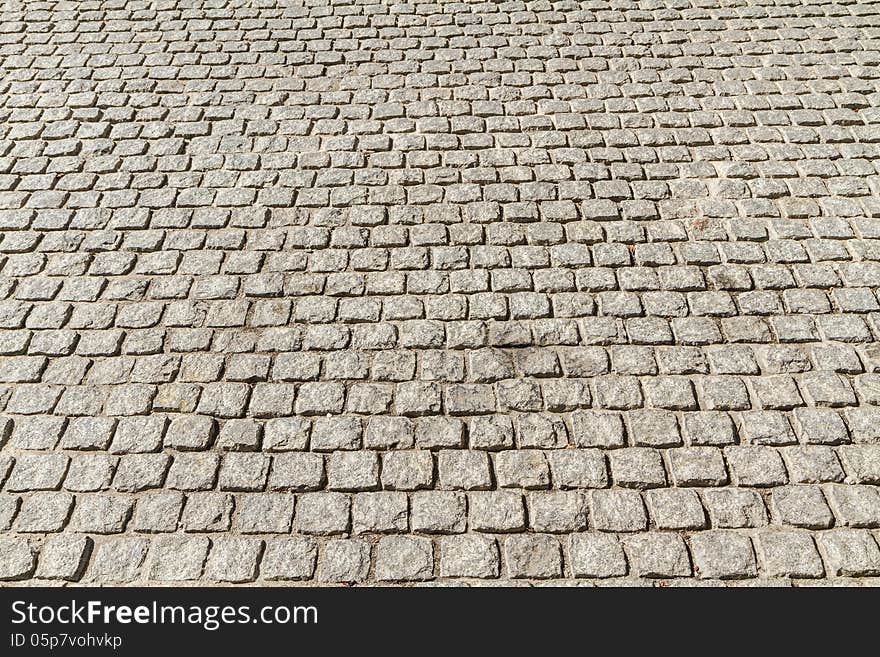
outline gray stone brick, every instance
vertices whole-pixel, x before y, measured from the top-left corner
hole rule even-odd
[[[186,532],[216,532],[229,530],[231,522],[231,517],[234,506],[234,500],[231,495],[216,493],[193,493],[187,497],[181,521]]]
[[[838,526],[842,526],[862,528],[875,528],[880,527],[880,492],[875,486],[859,485],[847,485],[837,484],[826,487],[827,498],[836,517]]]
[[[438,453],[438,467],[439,485],[443,488],[470,490],[485,490],[490,488],[492,484],[490,461],[488,456],[485,452],[460,450],[443,450]]]
[[[368,533],[394,533],[407,531],[409,524],[407,495],[402,492],[390,492],[384,491],[363,493],[354,496],[351,513],[352,517],[352,531],[357,534]]]
[[[825,555],[826,564],[830,573],[835,576],[852,577],[877,576],[880,572],[880,548],[868,530],[850,529],[835,529],[827,532],[823,532],[818,535],[818,541]]]
[[[507,537],[504,541],[504,557],[509,577],[514,578],[546,579],[561,576],[562,572],[562,560],[561,547],[556,537],[544,534],[525,534]]]
[[[597,447],[608,448],[624,446],[626,434],[621,413],[593,411],[579,411],[572,414],[571,419],[575,444],[579,447]]]
[[[590,578],[600,578],[621,577],[627,574],[627,561],[623,549],[616,536],[610,534],[592,533],[571,534],[569,548],[570,562],[572,573],[575,577]]]
[[[217,448],[228,451],[254,451],[260,448],[262,427],[251,419],[232,419],[224,422],[217,436],[216,443]]]
[[[89,454],[85,455],[78,455],[73,457],[64,480],[64,488],[71,491],[88,492],[103,490],[109,487],[116,467],[117,458],[103,454]]]
[[[270,581],[308,580],[314,575],[318,551],[317,543],[309,537],[294,536],[287,538],[279,538],[267,540],[260,567],[261,578]]]
[[[382,484],[385,488],[393,490],[415,490],[431,487],[434,477],[434,461],[431,452],[424,450],[406,450],[397,452],[389,452],[383,455],[381,473]]]
[[[4,455],[0,457],[0,485],[2,485],[6,480],[8,476],[11,472],[14,465],[14,458],[10,455]]]
[[[695,446],[719,446],[735,444],[737,438],[736,429],[730,416],[727,412],[713,411],[705,411],[684,414],[684,423],[685,431],[689,444]]]
[[[324,544],[319,560],[317,574],[317,580],[324,582],[352,583],[365,580],[370,570],[370,545],[364,541],[345,539],[338,539]]]
[[[604,409],[620,410],[637,408],[642,405],[643,398],[637,377],[613,376],[597,377],[595,381],[596,399],[598,406]]]
[[[727,472],[721,450],[713,447],[690,447],[688,448],[673,449],[667,451],[672,478],[676,486],[682,487],[697,486],[720,486],[726,484],[728,480]]]
[[[52,450],[58,442],[66,424],[66,418],[53,416],[20,417],[15,424],[9,442],[9,446],[16,449],[35,450]]]
[[[460,534],[462,535],[445,536],[440,539],[440,554],[439,573],[440,577],[461,578],[474,578],[485,579],[498,577],[500,568],[500,560],[497,542],[494,538],[486,537],[476,534]]]
[[[302,494],[298,497],[294,525],[297,531],[308,534],[327,535],[346,533],[350,527],[350,520],[351,500],[347,494],[333,492],[316,492]]]
[[[732,483],[738,486],[747,487],[766,487],[779,486],[787,483],[787,473],[780,454],[774,448],[758,446],[729,446],[724,449],[724,453],[731,472]]]
[[[113,439],[109,449],[112,453],[121,454],[157,452],[161,447],[167,423],[166,417],[126,417],[119,419]]]
[[[545,491],[530,493],[527,497],[527,504],[529,523],[531,528],[538,532],[555,533],[562,533],[585,530],[587,526],[588,509],[586,499],[582,493],[573,491]]]
[[[315,420],[312,427],[310,448],[314,451],[355,450],[360,448],[362,443],[362,424],[360,419],[355,417],[323,417]]]
[[[376,558],[375,573],[378,581],[405,581],[426,580],[433,576],[434,563],[433,546],[431,540],[423,537],[405,536],[387,536],[381,538],[376,547]]]
[[[555,450],[548,453],[548,458],[553,486],[562,489],[595,488],[605,488],[608,484],[608,475],[604,456],[599,450],[585,449],[567,449],[565,450]]]
[[[221,537],[213,539],[204,574],[205,578],[211,581],[239,583],[256,580],[258,563],[263,551],[263,541],[257,539],[226,537]]]
[[[848,441],[848,434],[846,426],[839,414],[835,410],[820,408],[797,408],[793,414],[796,421],[796,431],[801,441],[808,444],[815,444],[836,445]]]
[[[710,531],[693,534],[690,541],[695,573],[702,579],[741,579],[758,576],[753,548],[750,540],[747,536],[731,531]]]
[[[506,450],[496,454],[494,461],[495,476],[500,487],[509,488],[516,488],[537,489],[550,487],[550,473],[544,452],[537,450]]]
[[[701,378],[700,383],[704,409],[712,411],[722,411],[745,410],[750,408],[751,404],[747,388],[741,379],[731,376],[713,376]]]
[[[123,532],[132,514],[133,503],[128,497],[117,495],[80,495],[77,500],[75,508],[70,520],[71,527],[76,531],[97,534],[110,534]]]
[[[814,529],[818,529],[830,527],[834,520],[832,513],[820,488],[816,486],[783,486],[773,490],[771,496],[774,519],[783,524],[799,527]]]
[[[252,391],[248,406],[248,414],[253,417],[262,418],[276,418],[280,416],[288,416],[293,412],[295,389],[294,385],[281,383],[256,383]]]
[[[309,382],[303,384],[297,392],[295,410],[298,415],[321,415],[329,413],[340,413],[343,408],[345,397],[345,387],[340,383],[321,382],[317,383]]]
[[[364,447],[368,449],[404,449],[414,447],[414,425],[410,419],[401,417],[376,416],[368,420],[363,436]]]
[[[787,417],[782,413],[774,411],[754,411],[742,414],[742,433],[751,444],[780,446],[792,444],[796,442],[795,436]]]
[[[33,573],[36,565],[36,552],[26,538],[7,536],[0,538],[0,572],[0,580],[9,581],[26,579]]]
[[[176,455],[170,468],[164,485],[170,489],[189,491],[199,491],[212,489],[216,482],[220,464],[220,454],[207,452],[203,453],[189,453]]]
[[[686,577],[691,574],[690,559],[683,539],[678,534],[647,533],[628,537],[624,541],[629,556],[633,574],[640,577],[657,578]]]
[[[211,446],[216,430],[214,418],[196,415],[184,415],[172,419],[165,434],[164,446],[182,450],[203,450]]]
[[[396,386],[395,397],[395,414],[405,416],[418,416],[435,414],[440,412],[442,404],[440,385],[431,382],[410,381],[412,382],[401,383]]]
[[[880,446],[868,445],[849,445],[840,447],[839,454],[842,459],[845,471],[850,479],[858,483],[871,484],[880,484]]]
[[[67,470],[70,459],[65,455],[56,453],[46,454],[23,453],[16,457],[11,473],[7,478],[5,486],[7,491],[55,490],[59,488]]]
[[[464,494],[450,491],[425,491],[413,493],[411,497],[411,504],[410,523],[413,531],[429,533],[459,533],[465,531],[467,518],[466,505],[466,499]]]
[[[93,541],[89,537],[71,534],[60,534],[47,539],[40,551],[39,561],[35,576],[42,579],[73,581],[79,580],[83,575],[93,548]]]
[[[270,467],[271,459],[268,455],[253,453],[227,453],[222,456],[218,479],[218,484],[221,490],[228,491],[259,491],[265,488]]]
[[[307,419],[299,417],[270,418],[263,426],[263,450],[273,452],[299,451],[308,449],[311,424]]]
[[[479,416],[471,418],[468,431],[469,442],[472,449],[489,450],[505,449],[514,447],[514,431],[512,419],[506,416],[498,415],[490,415],[488,416]]]
[[[593,528],[601,531],[632,532],[644,530],[647,525],[647,518],[642,498],[637,491],[613,489],[614,490],[597,490],[591,491],[591,515]]]
[[[758,551],[764,574],[772,578],[782,577],[799,578],[814,578],[823,577],[824,569],[821,558],[810,533],[802,530],[787,530],[769,529],[759,532],[757,539]]]
[[[568,433],[564,423],[560,420],[544,415],[533,413],[518,416],[517,443],[519,448],[555,449],[565,447],[568,443]]]
[[[97,547],[85,577],[86,581],[97,582],[109,582],[123,584],[132,582],[138,578],[147,554],[149,543],[147,539],[139,537],[120,537],[109,539],[100,543]]]
[[[658,529],[667,530],[685,530],[702,529],[707,526],[706,515],[696,491],[673,488],[652,490],[647,493],[646,498],[652,520]]]
[[[466,443],[464,422],[456,418],[436,417],[428,417],[426,418],[418,418],[415,422],[415,443],[418,448],[428,449],[433,448],[457,448],[464,447]]]
[[[335,452],[329,456],[328,465],[328,488],[336,490],[347,490],[352,491],[377,489],[379,483],[379,460],[378,455],[372,452]]]
[[[14,527],[16,531],[30,533],[49,533],[61,531],[66,525],[74,503],[74,497],[68,493],[40,492],[24,497],[19,510]]]
[[[834,450],[830,447],[818,446],[799,446],[782,448],[781,452],[785,460],[791,483],[810,483],[836,482],[844,480],[844,472]]]
[[[869,407],[858,407],[844,409],[844,416],[852,438],[852,442],[858,444],[880,444],[880,409]]]
[[[735,488],[707,489],[703,494],[703,500],[708,512],[713,528],[730,528],[757,527],[767,524],[767,513],[762,499],[758,493],[752,490]]]
[[[495,533],[500,533],[522,531],[525,527],[525,509],[522,494],[511,491],[483,491],[469,493],[468,498],[469,528],[476,531]]]
[[[637,446],[652,447],[673,447],[681,444],[680,432],[675,414],[671,412],[651,409],[631,411],[628,415],[630,444]]]
[[[186,581],[197,580],[201,575],[211,542],[208,538],[199,536],[175,535],[160,537],[154,540],[151,550],[149,573],[150,579],[161,581]]]
[[[135,510],[130,526],[133,531],[147,533],[172,532],[178,528],[178,522],[185,499],[181,493],[169,492],[156,492],[141,496],[136,503]]]
[[[608,455],[613,481],[617,486],[640,489],[661,487],[666,485],[666,474],[660,452],[654,449],[638,447],[610,451]]]
[[[244,534],[279,534],[290,533],[294,511],[295,499],[292,494],[262,493],[239,495],[236,499],[237,516],[236,523],[238,531]]]
[[[324,458],[321,454],[307,453],[286,453],[273,455],[268,482],[268,489],[275,490],[310,491],[321,489],[324,483]]]

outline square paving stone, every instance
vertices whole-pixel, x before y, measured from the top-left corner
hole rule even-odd
[[[440,576],[458,578],[496,578],[499,574],[500,560],[497,542],[494,538],[473,534],[463,534],[454,536],[443,536],[440,541]]]
[[[757,569],[754,552],[750,539],[746,535],[730,531],[717,530],[697,533],[691,536],[690,542],[695,572],[700,578],[737,579],[757,576]]]
[[[523,578],[546,579],[561,576],[562,572],[562,560],[561,547],[557,538],[553,536],[538,534],[525,534],[507,537],[504,541],[504,557],[507,567],[508,575],[513,578]]]

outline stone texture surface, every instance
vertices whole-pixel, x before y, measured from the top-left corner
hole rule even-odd
[[[552,584],[871,584],[880,572],[880,6],[835,0],[411,2],[327,0],[9,2],[0,5],[0,578],[4,583],[422,585],[435,583]]]

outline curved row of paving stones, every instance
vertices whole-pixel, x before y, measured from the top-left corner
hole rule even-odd
[[[597,532],[573,533],[565,538],[553,534],[533,533],[496,537],[473,533],[432,537],[409,535],[333,539],[320,542],[308,536],[278,537],[263,540],[251,537],[172,535],[153,538],[134,536],[104,540],[97,546],[85,535],[59,534],[44,541],[40,564],[34,571],[34,556],[25,542],[0,538],[4,551],[4,566],[8,573],[32,574],[41,583],[80,579],[94,549],[84,582],[113,584],[206,582],[213,583],[295,583],[314,578],[317,583],[351,584],[369,581],[389,583],[460,580],[471,584],[533,582],[611,585],[668,584],[696,574],[703,583],[718,585],[733,583],[784,584],[796,577],[801,584],[823,582],[823,576],[868,577],[877,576],[877,543],[867,530],[835,529],[818,535],[823,560],[809,531],[769,529],[753,533],[717,530],[694,533],[687,538],[676,532],[635,534],[618,539],[615,535]]]
[[[336,0],[26,2],[0,6],[0,581],[19,583],[447,583],[877,583],[880,569],[880,8],[868,2],[650,0],[370,3]]]

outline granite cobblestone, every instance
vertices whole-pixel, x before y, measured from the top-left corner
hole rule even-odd
[[[0,583],[419,585],[440,583],[658,585],[686,582],[877,585],[880,569],[880,8],[870,2],[739,0],[719,4],[689,0],[512,0],[508,2],[276,1],[11,0],[0,7]]]

